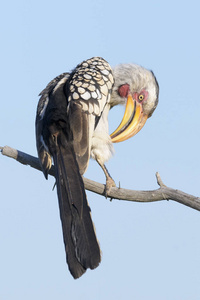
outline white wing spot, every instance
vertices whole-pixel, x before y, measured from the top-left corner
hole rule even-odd
[[[81,94],[85,93],[85,89],[81,87],[79,87],[78,90],[79,93]]]
[[[74,85],[71,85],[70,87],[70,91],[73,92],[75,91]]]
[[[105,66],[101,65],[96,66],[99,68],[97,69],[103,70],[105,68],[103,67]]]
[[[92,98],[96,99],[97,97],[97,93],[95,91],[91,93]]]
[[[72,94],[73,99],[75,100],[79,99],[79,94],[75,92]]]
[[[84,74],[84,76],[83,74],[84,78],[89,80],[93,77],[92,76],[88,74]]]
[[[79,80],[75,85],[77,86],[75,87],[80,87],[82,84],[81,80],[80,82]]]
[[[88,87],[88,90],[92,92],[95,91],[96,87],[95,89],[95,86],[90,84]]]
[[[83,88],[87,88],[89,85],[89,83],[83,83],[82,86]]]
[[[105,82],[102,78],[99,82],[98,80],[98,84],[100,85],[104,85],[105,83]]]
[[[106,69],[105,69],[101,71],[102,74],[107,76],[108,74],[109,76],[109,71]]]
[[[91,95],[88,91],[83,94],[81,94],[81,98],[85,100],[89,100],[91,97]]]
[[[105,76],[103,76],[104,81],[106,81],[107,83],[108,80],[109,79]]]

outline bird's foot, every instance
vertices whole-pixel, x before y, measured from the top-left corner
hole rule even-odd
[[[112,187],[116,187],[116,185],[114,181],[111,177],[109,177],[106,179],[105,192],[105,196],[107,199],[107,196],[109,193]]]

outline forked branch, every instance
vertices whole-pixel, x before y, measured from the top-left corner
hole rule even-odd
[[[200,211],[200,197],[196,197],[192,195],[183,192],[179,190],[170,188],[165,185],[162,181],[159,173],[156,173],[157,182],[159,186],[159,188],[155,190],[145,191],[130,190],[121,188],[112,188],[110,192],[106,195],[112,199],[140,202],[151,202],[165,200],[172,200],[180,203]],[[39,159],[30,155],[7,146],[3,147],[0,147],[0,150],[3,155],[13,158],[24,165],[28,165],[40,171],[41,171],[41,167],[39,161]],[[86,189],[93,192],[104,196],[105,185],[88,179],[83,177]],[[50,175],[54,176],[54,168],[53,165],[49,173]]]

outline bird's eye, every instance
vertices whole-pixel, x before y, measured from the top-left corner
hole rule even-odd
[[[144,89],[139,93],[137,95],[137,101],[141,103],[142,102],[146,101],[148,98],[148,92]]]
[[[144,100],[144,95],[142,94],[141,93],[138,97],[138,99],[140,102]]]

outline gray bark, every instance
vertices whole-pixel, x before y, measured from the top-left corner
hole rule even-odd
[[[107,197],[114,199],[130,201],[141,202],[151,202],[165,200],[171,200],[175,201],[192,208],[200,211],[200,197],[196,197],[192,195],[187,194],[182,191],[168,187],[163,183],[160,177],[159,173],[156,173],[157,182],[159,186],[159,188],[155,190],[143,191],[131,190],[115,187],[111,188],[111,190],[107,193]],[[28,165],[40,171],[42,171],[40,164],[39,159],[30,155],[12,148],[8,146],[3,146],[5,147],[0,147],[0,150],[3,155],[10,157],[25,165]],[[91,180],[83,177],[84,181],[85,187],[88,190],[103,196],[105,195],[105,185]],[[54,166],[53,165],[48,175],[54,176]]]

